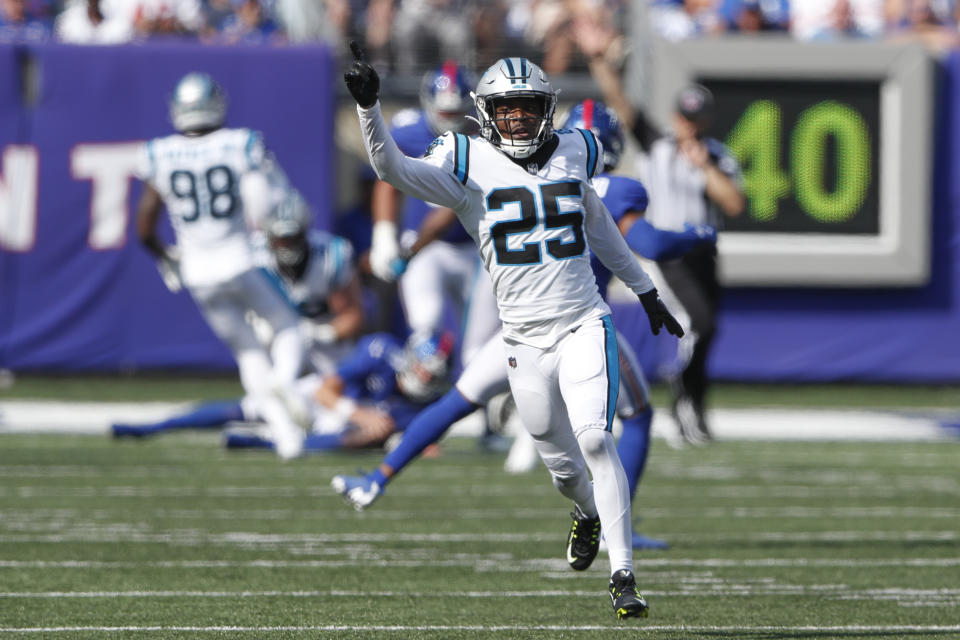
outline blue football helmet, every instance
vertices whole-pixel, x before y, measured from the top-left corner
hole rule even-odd
[[[600,141],[603,147],[604,171],[612,171],[618,165],[624,146],[624,137],[619,120],[615,112],[601,101],[587,99],[573,106],[567,116],[562,127],[566,129],[578,128],[592,131]]]
[[[170,102],[170,118],[175,128],[182,133],[187,133],[218,128],[222,126],[225,120],[227,105],[226,96],[219,84],[215,82],[209,74],[200,72],[191,72],[182,78],[177,84]]]
[[[469,71],[451,61],[446,61],[441,68],[426,73],[421,83],[420,98],[421,106],[426,115],[429,126],[436,135],[449,131],[462,132],[470,123],[465,117],[472,112],[472,101],[470,95],[475,79]]]
[[[398,387],[403,395],[414,402],[423,403],[429,402],[439,397],[448,387],[454,341],[453,333],[446,331],[426,336],[413,333],[407,341],[396,369]]]

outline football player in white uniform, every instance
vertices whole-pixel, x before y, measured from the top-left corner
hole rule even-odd
[[[226,97],[217,83],[206,73],[189,73],[176,86],[170,105],[171,121],[179,133],[146,142],[139,173],[145,187],[138,208],[138,232],[143,245],[158,259],[165,282],[173,289],[186,286],[213,331],[229,346],[237,362],[243,387],[270,425],[279,456],[292,459],[301,453],[306,409],[292,388],[304,362],[305,350],[298,327],[298,316],[255,265],[244,202],[241,196],[242,181],[248,176],[269,171],[279,172],[268,156],[258,133],[245,128],[223,128],[226,115]],[[252,326],[244,319],[248,310],[267,320],[274,332],[269,352],[258,341]],[[176,235],[176,248],[165,247],[155,231],[164,204]]]
[[[311,345],[308,356],[313,370],[322,375],[331,373],[340,359],[349,352],[352,343],[362,332],[365,321],[358,275],[355,270],[353,248],[349,240],[310,227],[312,216],[309,206],[300,193],[291,186],[278,206],[268,213],[263,234],[257,234],[255,241],[257,262],[266,270],[267,275],[301,316],[300,330]]]
[[[453,209],[479,248],[482,261],[491,276],[502,323],[509,382],[522,422],[531,435],[556,487],[575,504],[573,525],[568,537],[567,558],[574,570],[587,569],[599,551],[601,522],[609,551],[611,575],[609,592],[617,617],[646,616],[647,604],[636,586],[632,569],[630,502],[627,481],[610,431],[618,390],[618,355],[609,309],[601,297],[590,264],[588,246],[640,298],[655,334],[663,327],[678,335],[683,331],[663,304],[647,274],[642,270],[589,180],[602,169],[600,144],[592,133],[581,130],[555,133],[551,124],[557,96],[542,70],[523,58],[501,59],[483,74],[474,96],[482,138],[448,132],[435,141],[422,160],[404,156],[390,137],[378,106],[379,78],[353,42],[354,64],[345,74],[346,85],[357,102],[361,126],[370,159],[378,176],[409,194]]]
[[[464,370],[451,391],[412,420],[398,445],[386,455],[376,469],[364,475],[337,475],[332,484],[351,506],[358,510],[365,510],[383,494],[388,483],[458,421],[485,404],[493,411],[492,403],[504,390],[511,403],[502,338],[496,334]],[[623,134],[615,114],[603,103],[588,99],[574,106],[561,128],[590,130],[600,139],[603,150],[604,173],[593,180],[594,186],[623,233],[628,245],[642,256],[652,259],[666,259],[683,253],[693,246],[717,243],[714,229],[692,225],[681,232],[656,229],[642,218],[649,201],[645,187],[633,178],[610,174],[618,164],[623,148]],[[622,429],[618,450],[633,495],[644,469],[649,448],[649,431],[653,415],[645,378],[630,344],[618,332],[618,346],[620,358],[620,386],[617,407]],[[515,473],[530,470],[540,461],[532,436],[523,431],[516,438],[504,466],[506,471]],[[421,233],[416,243],[426,242],[439,228],[456,223],[456,215],[451,209],[437,209],[426,226],[433,229],[433,233]],[[612,275],[599,261],[591,260],[601,294],[605,296]],[[668,546],[665,542],[634,533],[633,549],[662,549]]]

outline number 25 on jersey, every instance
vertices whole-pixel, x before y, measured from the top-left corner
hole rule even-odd
[[[487,210],[492,211],[502,211],[505,205],[512,203],[519,204],[521,215],[519,219],[499,222],[491,226],[490,231],[493,241],[498,264],[505,265],[525,265],[540,264],[543,260],[541,244],[545,245],[546,253],[554,259],[561,260],[582,255],[586,247],[583,230],[583,213],[580,209],[560,213],[559,198],[570,197],[579,199],[582,195],[580,183],[575,180],[553,183],[541,184],[539,202],[543,202],[543,211],[538,206],[538,199],[528,187],[510,187],[494,189],[487,196]],[[520,249],[509,249],[508,236],[532,231],[542,222],[544,229],[557,229],[570,228],[574,239],[567,241],[557,237],[543,241],[524,243]]]

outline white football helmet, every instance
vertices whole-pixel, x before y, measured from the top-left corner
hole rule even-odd
[[[270,249],[280,267],[294,268],[303,262],[309,250],[307,233],[312,221],[312,214],[306,201],[296,189],[290,188],[284,198],[269,214],[266,226]]]
[[[553,117],[557,102],[556,93],[543,70],[525,58],[503,58],[493,65],[482,76],[473,95],[476,108],[480,119],[481,135],[492,144],[511,157],[518,159],[526,158],[536,152],[553,134]],[[496,121],[496,105],[500,100],[522,98],[539,101],[542,115],[534,137],[515,140],[501,133]]]
[[[209,74],[200,72],[190,72],[179,81],[170,100],[170,116],[172,123],[177,130],[184,133],[220,128],[225,120],[227,105],[225,93]]]

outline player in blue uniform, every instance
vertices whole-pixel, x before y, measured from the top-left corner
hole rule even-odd
[[[450,359],[454,337],[449,333],[436,334],[425,339],[413,336],[404,344],[390,333],[376,333],[362,337],[350,354],[338,363],[335,373],[323,378],[312,394],[318,408],[313,432],[305,440],[305,452],[319,452],[347,448],[362,448],[381,444],[394,432],[404,430],[418,413],[445,391],[449,384]],[[253,447],[272,448],[272,442],[256,435],[228,434],[226,441],[228,448]]]
[[[362,448],[379,444],[396,431],[403,431],[416,415],[447,389],[453,338],[449,333],[432,336],[425,340],[411,339],[404,345],[388,332],[364,336],[346,358],[339,363],[335,372],[322,378],[312,374],[297,382],[300,393],[315,404],[313,430],[304,441],[304,452],[320,452],[346,448]],[[143,437],[178,429],[218,428],[232,422],[257,422],[261,420],[255,405],[243,399],[199,405],[189,412],[153,424],[113,426],[113,435]],[[225,443],[228,448],[274,448],[272,440],[260,431],[227,432]]]
[[[716,231],[706,226],[689,226],[682,233],[655,229],[642,217],[649,200],[643,184],[632,178],[610,174],[618,165],[623,146],[623,136],[615,113],[601,102],[586,100],[574,106],[564,123],[564,129],[585,129],[595,133],[603,145],[604,172],[593,179],[594,186],[632,249],[643,256],[653,259],[666,259],[685,252],[694,246],[716,242]],[[366,508],[380,495],[389,479],[406,466],[429,444],[440,438],[452,424],[506,389],[506,372],[501,359],[494,355],[495,347],[486,347],[451,390],[412,422],[399,445],[386,456],[378,468],[365,476],[338,476],[333,485],[356,509]],[[623,428],[617,449],[627,476],[632,501],[648,456],[652,415],[647,384],[633,351],[625,340],[619,339],[621,384],[617,409]],[[605,297],[612,273],[592,254],[592,264],[601,294]],[[666,548],[666,543],[634,532],[631,543],[634,549]],[[522,445],[526,434],[521,432],[517,440]]]

